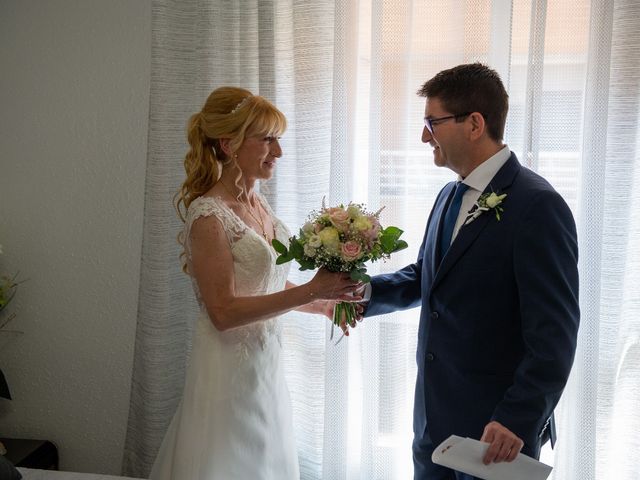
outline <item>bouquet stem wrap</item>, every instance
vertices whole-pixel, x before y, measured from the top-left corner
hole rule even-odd
[[[341,320],[344,318],[347,324],[347,325],[351,325],[355,320],[356,316],[356,308],[354,302],[337,302],[334,308],[333,321],[334,326],[340,326]]]

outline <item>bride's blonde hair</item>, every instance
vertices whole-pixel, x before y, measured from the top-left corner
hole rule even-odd
[[[220,139],[229,139],[230,150],[235,153],[249,136],[280,136],[286,129],[287,124],[285,116],[268,100],[260,96],[254,95],[246,89],[234,87],[221,87],[214,90],[207,99],[201,111],[192,115],[188,121],[187,136],[190,147],[184,159],[186,178],[181,187],[174,197],[174,204],[179,217],[184,223],[189,206],[195,199],[204,194],[214,186],[220,178],[223,168],[231,168],[237,171],[236,184],[242,173],[235,160],[234,155],[226,155],[220,144]],[[179,242],[184,245],[184,239],[179,235]]]

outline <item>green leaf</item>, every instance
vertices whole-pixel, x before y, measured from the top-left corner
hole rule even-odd
[[[397,240],[390,236],[384,236],[384,235],[380,237],[380,243],[382,247],[382,251],[385,253],[390,253],[392,252],[396,242],[396,241]]]
[[[397,245],[400,243],[399,238],[404,231],[396,227],[391,226],[383,230],[380,239],[380,243],[382,247],[382,251],[387,254],[389,254],[399,249]]]
[[[297,239],[293,238],[290,244],[290,255],[294,256],[292,257],[298,260],[304,256],[304,250],[302,245]]]
[[[355,281],[360,281],[364,283],[366,283],[370,282],[371,278],[371,277],[366,274],[366,269],[362,268],[363,269],[357,269],[351,270],[350,274],[350,278]]]
[[[408,245],[406,241],[402,240],[398,240],[393,251],[395,252],[408,248]]]
[[[311,270],[316,268],[315,264],[313,261],[309,260],[306,258],[301,258],[297,260],[301,266],[301,270]]]
[[[286,263],[294,259],[290,256],[286,255],[280,255],[276,260],[276,264],[279,265]]]
[[[285,255],[289,252],[286,246],[278,240],[274,238],[272,241],[272,244],[276,252],[280,254]]]
[[[383,230],[382,233],[383,236],[387,236],[393,238],[397,240],[402,234],[403,230],[393,226],[390,226]]]

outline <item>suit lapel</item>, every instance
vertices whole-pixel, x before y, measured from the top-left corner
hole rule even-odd
[[[461,257],[470,247],[493,217],[494,213],[490,210],[482,214],[473,221],[461,227],[451,246],[442,260],[437,271],[431,288],[434,289]],[[489,193],[493,191],[498,193],[508,193],[508,188],[511,186],[521,167],[514,153],[496,174],[483,193]]]

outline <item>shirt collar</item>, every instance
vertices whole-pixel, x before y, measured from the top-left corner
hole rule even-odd
[[[511,152],[506,144],[502,149],[474,169],[464,180],[458,176],[458,180],[466,184],[471,188],[480,192],[483,192],[500,169],[507,161],[510,158]]]

